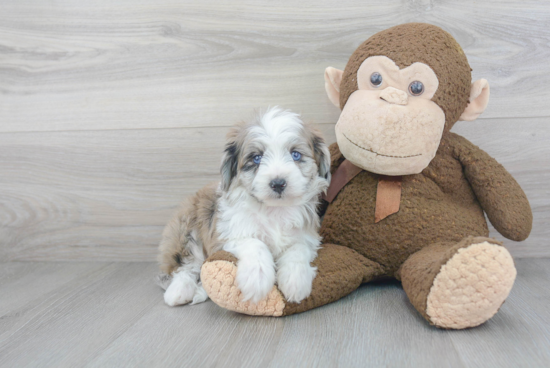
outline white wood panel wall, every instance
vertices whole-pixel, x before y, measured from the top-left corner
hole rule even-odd
[[[0,4],[0,260],[153,260],[160,233],[180,200],[216,178],[227,126],[249,117],[255,109],[277,104],[301,113],[306,120],[316,122],[330,142],[334,141],[333,126],[340,112],[325,97],[323,75],[326,66],[343,68],[354,49],[373,33],[404,22],[419,21],[440,25],[454,35],[467,53],[475,78],[486,77],[491,83],[491,102],[483,118],[474,123],[459,122],[454,129],[493,155],[513,174],[529,196],[536,219],[531,237],[523,243],[506,242],[514,255],[521,257],[550,256],[550,163],[550,1],[326,1],[135,1],[23,1],[11,0]]]

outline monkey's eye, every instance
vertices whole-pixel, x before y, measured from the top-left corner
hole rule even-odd
[[[301,159],[302,155],[302,154],[296,151],[292,151],[291,154],[292,157],[294,161],[297,161]]]
[[[261,161],[262,157],[261,155],[257,155],[253,157],[253,162],[257,165],[259,165]]]
[[[414,96],[418,96],[422,94],[424,91],[424,86],[422,82],[418,81],[413,81],[409,86],[409,90],[410,94]]]
[[[381,85],[382,81],[382,77],[380,73],[376,72],[375,72],[371,74],[370,79],[371,84],[375,87],[377,87]]]

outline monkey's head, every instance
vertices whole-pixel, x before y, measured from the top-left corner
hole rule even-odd
[[[351,57],[344,71],[330,67],[325,70],[325,87],[330,100],[343,110],[335,127],[337,142],[342,153],[349,161],[366,170],[385,175],[406,175],[420,173],[434,158],[442,138],[458,120],[475,120],[486,108],[489,98],[489,84],[484,78],[471,84],[471,69],[461,47],[451,35],[438,27],[421,23],[410,23],[390,28],[374,35],[357,48]]]

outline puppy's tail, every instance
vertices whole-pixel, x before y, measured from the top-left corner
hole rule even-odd
[[[166,226],[163,232],[161,241],[159,247],[160,252],[158,259],[160,265],[161,273],[157,279],[157,283],[162,287],[171,280],[172,273],[185,264],[185,257],[189,257],[189,220],[188,207],[184,206],[180,210],[170,221]]]

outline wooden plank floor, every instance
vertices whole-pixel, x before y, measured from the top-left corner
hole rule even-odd
[[[135,367],[455,367],[550,367],[550,289],[550,259],[519,259],[517,263],[518,277],[512,293],[496,317],[478,328],[460,331],[439,330],[430,326],[413,310],[398,282],[364,285],[349,296],[333,304],[301,314],[277,319],[245,316],[222,309],[210,301],[194,306],[171,308],[164,305],[161,290],[151,281],[157,269],[154,263],[54,262],[12,262],[0,264],[0,367]]]

